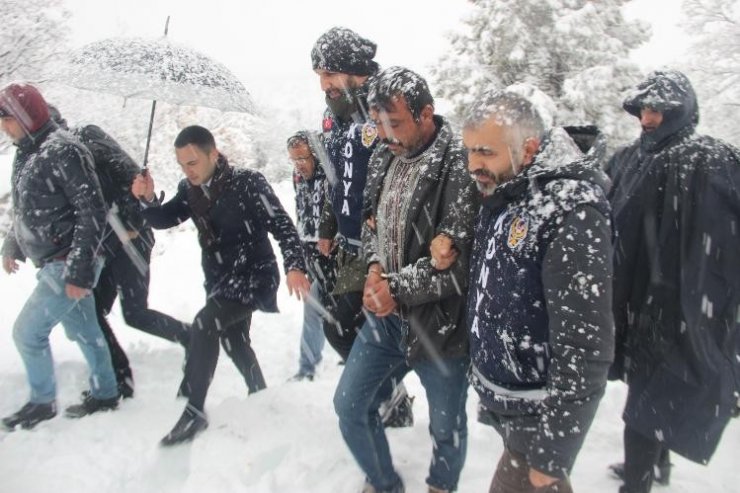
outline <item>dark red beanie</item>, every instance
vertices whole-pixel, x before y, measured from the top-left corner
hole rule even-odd
[[[33,86],[26,84],[13,83],[4,88],[0,93],[0,116],[12,116],[30,133],[36,132],[40,128],[50,119],[47,103],[38,90]]]

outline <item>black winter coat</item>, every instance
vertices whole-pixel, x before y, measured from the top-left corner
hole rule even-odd
[[[205,286],[208,297],[216,297],[245,304],[252,309],[273,312],[277,312],[276,293],[279,282],[279,273],[275,256],[267,234],[271,233],[279,243],[283,255],[285,272],[292,270],[306,271],[301,244],[294,226],[266,179],[258,172],[230,166],[225,157],[220,156],[216,171],[206,194],[201,186],[193,187],[186,178],[180,182],[176,196],[161,206],[147,208],[143,212],[145,219],[156,229],[166,229],[192,218],[197,228],[202,251],[202,265],[205,277]]]
[[[407,359],[412,362],[420,360],[459,357],[467,354],[468,345],[465,321],[465,303],[468,279],[468,262],[472,240],[473,221],[476,205],[475,187],[467,171],[467,161],[459,139],[455,138],[449,124],[440,117],[435,117],[438,128],[437,137],[419,164],[422,168],[420,180],[414,190],[405,223],[404,246],[400,272],[390,274],[389,283],[392,296],[398,302],[401,318],[409,323],[410,333],[407,342]],[[370,160],[367,186],[365,190],[365,219],[375,215],[387,170],[394,157],[386,145],[380,144]],[[430,243],[437,235],[443,233],[452,238],[460,253],[452,268],[440,272],[430,264]],[[365,222],[363,226],[363,246],[366,264],[378,261],[377,234]]]
[[[623,417],[627,425],[648,437],[656,437],[669,448],[694,461],[706,463],[712,456],[740,392],[740,195],[740,155],[736,149],[717,140],[693,133],[698,120],[698,107],[693,89],[684,75],[676,72],[655,72],[624,103],[625,110],[638,117],[641,108],[647,106],[663,112],[663,123],[654,132],[644,132],[639,140],[614,154],[607,168],[614,182],[610,195],[618,237],[615,250],[614,310],[618,339],[617,356],[612,374],[628,382],[629,394]]]
[[[18,144],[12,171],[13,227],[3,243],[2,254],[22,261],[28,257],[38,266],[57,258],[66,258],[65,281],[78,287],[92,288],[95,278],[94,260],[99,250],[106,219],[106,210],[90,153],[76,138],[50,121],[33,134],[26,137]]]
[[[468,300],[472,368],[471,383],[480,396],[485,412],[511,423],[511,432],[522,436],[529,450],[520,450],[534,468],[553,476],[565,477],[572,468],[605,389],[608,369],[613,357],[613,322],[611,314],[611,228],[606,197],[607,178],[601,171],[598,153],[584,159],[569,136],[561,129],[554,129],[544,142],[533,163],[512,180],[501,185],[484,200],[475,227],[475,241],[471,262],[471,285]]]

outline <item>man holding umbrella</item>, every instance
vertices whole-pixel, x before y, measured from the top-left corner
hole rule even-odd
[[[279,282],[278,267],[267,233],[271,233],[279,243],[283,254],[288,290],[299,299],[307,295],[310,285],[306,278],[302,247],[295,227],[268,183],[260,173],[242,168],[234,168],[218,150],[212,133],[201,126],[189,126],[181,131],[175,141],[176,157],[186,177],[180,182],[176,196],[161,206],[156,202],[152,174],[137,175],[132,185],[131,192],[152,205],[143,211],[146,220],[154,227],[160,229],[172,227],[191,217],[196,225],[201,248],[207,300],[193,322],[184,383],[180,390],[188,396],[188,404],[177,424],[161,441],[162,445],[169,446],[190,440],[208,425],[204,410],[205,398],[218,360],[219,340],[245,379],[250,394],[266,387],[256,355],[250,345],[249,330],[253,311],[277,312],[276,293]]]

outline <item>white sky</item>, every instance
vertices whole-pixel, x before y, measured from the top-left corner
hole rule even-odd
[[[169,38],[187,44],[225,64],[240,78],[257,99],[264,98],[275,101],[275,92],[304,92],[320,109],[323,99],[310,65],[310,49],[318,36],[333,25],[347,26],[379,44],[376,60],[383,66],[404,65],[425,75],[449,44],[444,33],[459,27],[461,19],[471,7],[467,0],[378,0],[361,2],[346,0],[288,0],[277,2],[249,0],[150,0],[66,0],[73,13],[73,40],[76,45],[112,36],[159,36],[162,32],[167,15],[171,16]],[[654,37],[650,45],[636,51],[635,59],[648,70],[666,64],[685,48],[685,38],[675,26],[681,0],[634,0],[627,10],[628,18],[642,18],[652,24]]]

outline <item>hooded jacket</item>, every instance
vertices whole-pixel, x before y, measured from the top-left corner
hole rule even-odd
[[[106,210],[90,153],[77,139],[49,120],[34,132],[26,136],[18,144],[12,171],[13,227],[3,243],[2,254],[18,260],[29,258],[38,266],[56,259],[66,261],[65,276],[66,282],[82,288],[92,288],[95,281],[94,260],[99,250],[106,219]]]
[[[622,104],[627,112],[637,117],[645,106],[663,113],[663,122],[654,132],[644,132],[636,142],[616,152],[606,167],[614,182],[610,195],[617,234],[614,265],[614,313],[618,339],[617,356],[612,374],[629,382],[629,394],[623,418],[628,426],[647,436],[659,436],[664,445],[692,460],[706,463],[713,453],[740,393],[740,259],[740,156],[737,149],[717,140],[694,133],[699,117],[697,98],[687,78],[677,71],[653,72]]]
[[[435,361],[441,357],[450,358],[466,355],[468,346],[465,324],[465,297],[467,286],[467,274],[475,206],[474,185],[466,169],[466,159],[460,141],[454,137],[448,122],[435,115],[438,131],[435,139],[418,164],[422,169],[420,178],[410,198],[408,212],[404,222],[403,245],[399,272],[389,274],[389,283],[392,296],[399,305],[400,317],[409,324],[409,334],[406,342],[407,358],[411,363],[423,359]],[[365,198],[365,219],[376,214],[387,171],[394,157],[386,144],[381,144],[371,159]],[[460,252],[452,268],[439,272],[430,263],[430,243],[437,235],[443,233],[451,238]],[[363,241],[365,265],[378,261],[377,232],[370,229],[365,221],[363,228]]]
[[[301,246],[295,227],[265,178],[258,172],[230,166],[225,157],[221,155],[207,192],[200,186],[192,186],[185,178],[179,183],[177,195],[161,206],[147,208],[143,212],[145,218],[154,228],[161,229],[172,227],[192,217],[197,228],[199,241],[202,249],[202,264],[207,295],[245,304],[253,310],[277,312],[276,293],[279,283],[279,274],[276,259],[268,237],[268,231],[278,241],[283,255],[285,272],[292,270],[306,271]]]
[[[611,229],[606,191],[608,181],[601,171],[597,154],[584,156],[564,130],[556,127],[544,140],[532,163],[511,180],[497,187],[491,195],[484,198],[476,223],[470,274],[471,284],[468,296],[468,323],[471,347],[471,383],[480,396],[484,419],[490,414],[496,422],[506,422],[510,433],[515,434],[531,466],[552,476],[565,477],[571,469],[592,421],[606,384],[607,371],[613,356],[613,323],[611,315]]]

